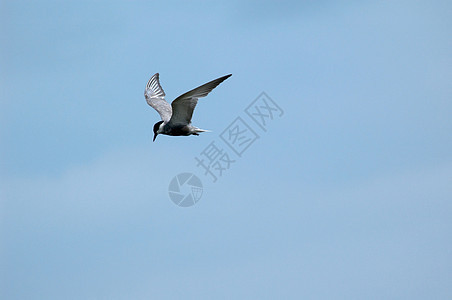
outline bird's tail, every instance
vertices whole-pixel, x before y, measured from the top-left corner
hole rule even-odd
[[[194,129],[195,133],[207,132],[211,132],[213,131],[201,129],[200,128],[196,128]]]

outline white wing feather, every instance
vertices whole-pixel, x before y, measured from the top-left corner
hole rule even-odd
[[[172,109],[169,103],[165,99],[165,93],[160,84],[159,79],[159,73],[156,73],[151,77],[146,86],[144,95],[148,104],[156,110],[159,114],[161,118],[164,122],[168,122],[172,115]]]

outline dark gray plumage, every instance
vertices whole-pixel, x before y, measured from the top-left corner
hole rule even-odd
[[[165,99],[165,93],[159,82],[159,73],[156,73],[151,77],[146,86],[144,95],[148,104],[158,112],[162,120],[154,125],[154,141],[158,134],[163,134],[175,136],[184,135],[184,136],[193,135],[199,135],[200,132],[204,132],[206,131],[191,125],[191,121],[194,109],[195,109],[198,99],[206,96],[216,87],[222,82],[231,76],[232,74],[227,75],[211,81],[183,94],[175,99],[170,105]]]

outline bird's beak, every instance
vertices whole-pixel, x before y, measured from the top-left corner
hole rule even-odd
[[[153,142],[154,142],[158,134],[156,133],[155,133],[153,138]]]

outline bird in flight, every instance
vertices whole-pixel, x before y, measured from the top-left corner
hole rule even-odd
[[[172,136],[180,136],[199,135],[200,132],[204,132],[208,131],[196,127],[191,124],[192,115],[199,98],[207,96],[210,92],[222,82],[231,76],[232,74],[227,75],[211,81],[181,95],[174,100],[170,105],[165,99],[165,93],[160,84],[158,72],[151,77],[146,86],[144,95],[148,104],[158,112],[162,120],[154,124],[153,130],[154,134],[153,142],[159,133]]]

